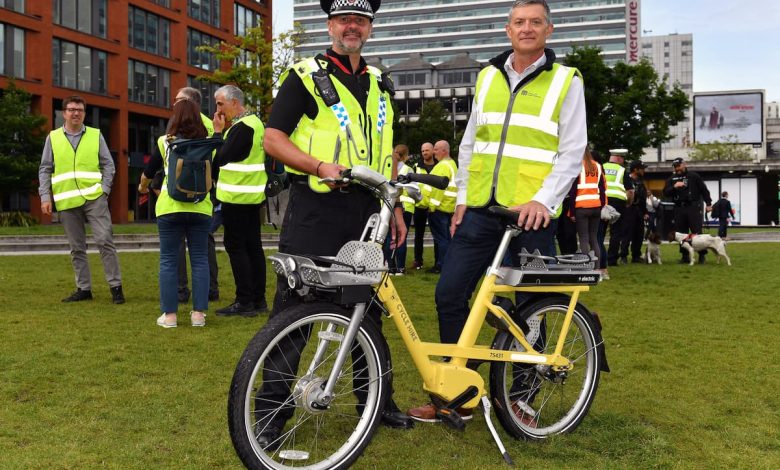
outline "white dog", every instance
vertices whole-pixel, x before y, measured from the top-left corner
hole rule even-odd
[[[660,265],[662,264],[660,248],[661,240],[661,236],[656,232],[651,232],[648,236],[647,243],[646,256],[646,260],[647,264],[651,264],[656,261]]]
[[[690,265],[694,265],[694,253],[705,250],[712,250],[717,256],[717,262],[719,263],[721,257],[725,258],[728,265],[731,265],[730,259],[725,250],[725,243],[720,237],[707,234],[690,235],[678,232],[674,232],[674,240],[680,243],[680,246],[689,252],[690,261]]]

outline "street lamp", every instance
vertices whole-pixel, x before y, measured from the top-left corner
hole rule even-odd
[[[456,136],[456,111],[457,97],[453,97],[451,98],[452,108],[452,113],[453,135],[453,145],[455,144]]]

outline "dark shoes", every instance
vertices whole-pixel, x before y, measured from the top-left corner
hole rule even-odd
[[[209,301],[214,301],[219,300],[219,291],[209,291],[208,298]]]
[[[441,269],[435,266],[431,268],[427,270],[426,269],[426,273],[435,274],[439,274],[441,273]]]
[[[634,263],[644,264],[645,262],[645,260],[641,258],[632,258],[631,262]]]
[[[91,290],[83,290],[79,288],[68,297],[62,299],[62,302],[74,302],[86,300],[92,300],[93,298]]]
[[[219,316],[235,316],[252,317],[257,316],[260,310],[252,303],[245,304],[235,301],[235,302],[223,308],[216,310],[215,313]],[[267,306],[265,308],[267,311]]]
[[[381,424],[388,427],[398,429],[410,429],[414,427],[414,420],[409,416],[398,410],[394,410],[387,408],[381,412]]]
[[[125,304],[125,298],[123,294],[122,286],[120,284],[119,286],[111,287],[110,289],[112,297],[112,302],[115,304]]]
[[[278,428],[270,426],[263,426],[261,422],[255,425],[254,432],[258,443],[265,451],[274,451],[281,445],[282,439],[280,438],[281,432]]]

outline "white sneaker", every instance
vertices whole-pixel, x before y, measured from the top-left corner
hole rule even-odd
[[[173,328],[177,327],[177,321],[175,316],[173,316],[173,320],[172,322],[168,321],[167,317],[168,317],[164,312],[157,320],[156,322],[158,326],[160,326],[164,328]]]
[[[206,314],[201,312],[192,311],[190,312],[191,318],[191,325],[194,327],[204,327],[206,324],[205,320]]]

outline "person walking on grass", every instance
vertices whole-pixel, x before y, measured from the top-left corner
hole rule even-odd
[[[86,102],[82,97],[73,95],[63,99],[62,109],[65,122],[63,126],[50,132],[45,142],[39,169],[39,193],[41,200],[41,210],[44,215],[52,215],[52,201],[58,213],[70,246],[71,262],[75,272],[76,290],[61,302],[73,302],[93,299],[91,275],[86,251],[87,247],[85,224],[90,224],[94,240],[99,250],[106,280],[109,286],[113,304],[121,304],[125,302],[118,256],[115,248],[108,202],[115,172],[113,158],[99,129],[84,125]]]

